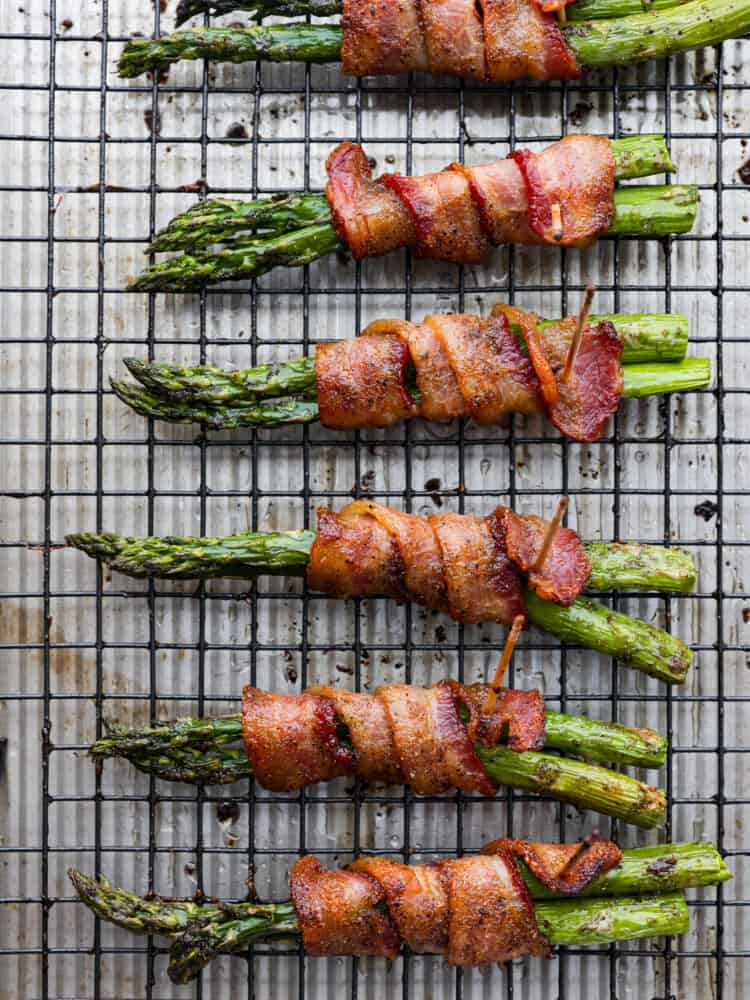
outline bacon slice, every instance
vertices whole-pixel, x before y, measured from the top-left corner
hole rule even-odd
[[[474,0],[420,0],[419,6],[422,20],[429,67],[431,73],[484,80],[486,76],[484,34],[481,20]]]
[[[615,161],[608,138],[573,134],[537,154],[524,150],[513,153],[509,159],[477,167],[453,166],[441,172],[417,178],[393,174],[374,180],[362,147],[344,142],[333,151],[327,162],[329,180],[326,190],[337,231],[358,259],[410,245],[418,256],[464,264],[481,264],[486,258],[490,242],[547,243],[562,246],[585,246],[609,227],[614,216],[614,187]]]
[[[514,160],[507,158],[481,165],[468,167],[454,162],[450,169],[460,171],[467,177],[483,228],[493,245],[510,244],[532,245],[542,243],[529,224],[527,190],[523,175]]]
[[[558,844],[533,843],[527,840],[503,838],[493,841],[482,848],[482,854],[493,855],[506,852],[522,859],[539,881],[553,893],[569,896],[578,895],[597,878],[619,863],[622,855],[620,848],[612,842],[592,837],[586,841],[572,844]]]
[[[584,330],[572,370],[567,380],[558,379],[559,400],[550,410],[550,419],[561,432],[572,439],[585,442],[593,442],[599,438],[606,422],[616,411],[622,395],[623,377],[620,362],[623,345],[612,324],[608,322],[601,322],[596,326]]]
[[[316,349],[315,366],[317,397],[321,422],[328,428],[348,430],[366,427],[387,427],[418,414],[418,408],[406,387],[406,374],[410,360],[409,346],[397,337],[385,335],[372,335],[351,340],[319,344]]]
[[[333,150],[326,163],[328,178],[326,195],[332,210],[334,225],[340,238],[346,242],[355,259],[384,254],[401,247],[413,245],[416,237],[410,213],[399,197],[380,180],[373,180],[371,166],[361,146],[350,142],[343,142]]]
[[[432,864],[410,866],[384,858],[368,857],[359,859],[349,866],[350,871],[362,872],[371,876],[383,887],[389,912],[404,943],[415,953],[445,954],[448,946],[448,898],[443,882],[442,865]]]
[[[374,519],[387,531],[398,554],[398,564],[402,577],[399,590],[418,603],[436,610],[445,610],[447,606],[447,595],[445,583],[445,571],[440,546],[428,521],[418,516],[398,511],[371,501],[354,501],[343,509],[349,518],[366,517]]]
[[[416,237],[413,248],[416,257],[470,265],[483,263],[488,258],[489,244],[483,230],[478,212],[474,204],[469,183],[460,172],[444,170],[437,173],[416,177],[393,174],[383,175],[382,182],[395,193],[411,214]]]
[[[467,410],[456,379],[440,338],[427,323],[419,324],[397,320],[381,320],[370,324],[362,334],[392,332],[398,335],[408,346],[416,373],[417,384],[420,394],[419,414],[426,420],[446,420],[466,416]]]
[[[539,382],[541,394],[547,407],[554,405],[558,399],[558,391],[553,370],[545,352],[544,346],[539,334],[537,317],[531,313],[513,306],[498,303],[492,310],[492,316],[504,316],[510,326],[519,326],[530,360]]]
[[[341,24],[342,28],[342,69],[345,74],[359,76],[398,74],[415,71],[429,71],[429,66],[418,0],[343,0]]]
[[[338,733],[335,707],[330,699],[313,695],[269,694],[249,685],[243,689],[242,708],[242,724],[245,749],[256,779],[263,787],[275,792],[285,792],[297,790],[307,785],[355,773],[357,761],[353,751],[342,742]]]
[[[538,155],[527,149],[514,152],[510,157],[519,165],[526,187],[529,226],[542,242],[561,246],[586,246],[598,235],[608,229],[614,216],[614,195],[615,161],[609,140],[605,137],[572,135],[550,146]]]
[[[450,614],[455,620],[468,623],[493,620],[510,626],[516,615],[525,613],[522,591],[518,574],[504,552],[503,540],[493,516],[486,518],[448,513],[429,517],[429,521],[435,532],[442,550]]]
[[[444,685],[450,685],[458,702],[464,705],[470,716],[466,729],[470,741],[489,747],[497,746],[505,735],[509,749],[518,752],[543,748],[545,741],[545,722],[546,712],[544,700],[540,692],[501,689],[488,715],[485,710],[491,687],[485,684],[462,685],[454,681],[443,681]]]
[[[335,707],[336,714],[348,729],[348,737],[356,756],[356,774],[367,782],[390,785],[403,783],[404,779],[395,748],[390,720],[385,706],[380,696],[357,693],[328,686],[317,686],[306,689],[306,696],[322,696],[330,699]]]
[[[307,855],[295,863],[290,876],[291,896],[302,934],[305,950],[311,956],[348,955],[396,958],[400,949],[400,939],[396,928],[388,913],[384,912],[385,894],[379,882],[364,873],[324,870],[318,859]]]
[[[541,567],[536,565],[548,527],[547,522],[533,515],[521,516],[508,508],[504,508],[505,543],[508,556],[528,577],[530,587],[535,590],[539,597],[566,606],[572,604],[579,595],[591,573],[591,567],[583,543],[575,532],[567,528],[558,528]]]
[[[512,960],[520,957],[550,954],[550,945],[538,929],[532,901],[511,855],[500,849],[491,856],[467,857],[442,863],[448,887],[449,921],[447,959],[450,964],[467,967]]]
[[[403,571],[398,553],[388,533],[373,517],[348,516],[346,507],[339,514],[322,507],[317,513],[317,533],[311,550],[307,573],[308,584],[313,589],[341,598],[360,596],[381,596],[406,597],[402,590]]]
[[[542,407],[537,378],[532,365],[524,353],[503,316],[492,316],[484,320],[472,315],[441,315],[426,317],[425,323],[431,327],[441,340],[454,373],[468,414],[480,425],[501,424],[513,411],[529,414],[540,412]]]
[[[487,77],[498,82],[509,82],[527,77],[539,80],[572,80],[580,78],[582,74],[575,55],[566,43],[555,16],[532,0],[480,0],[483,12],[486,44]]]
[[[404,779],[420,795],[440,794],[452,788],[459,788],[467,792],[477,791],[485,795],[493,795],[496,790],[475,750],[466,730],[458,715],[456,695],[450,685],[440,685],[426,689],[397,684],[379,687],[377,693],[385,707],[391,727],[395,749]]]

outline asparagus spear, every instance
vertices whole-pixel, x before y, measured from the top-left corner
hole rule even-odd
[[[560,24],[566,42],[583,68],[622,65],[658,58],[717,44],[725,40],[741,36],[750,30],[750,0],[693,0],[683,3],[661,3],[639,13],[610,13],[623,7],[621,0],[599,19],[582,22],[577,14],[571,23]],[[208,59],[214,61],[240,63],[250,61],[332,63],[341,59],[342,29],[338,26],[302,23],[291,25],[256,25],[245,28],[192,28],[156,39],[133,39],[126,46],[117,65],[120,77],[134,77],[181,60]],[[596,18],[600,0],[587,4],[587,16]]]
[[[180,537],[129,538],[109,533],[82,533],[67,535],[66,543],[130,576],[181,579],[224,577],[246,579],[261,575],[305,575],[315,532],[299,530],[287,532],[258,533],[246,532],[230,536],[202,538]],[[555,636],[620,659],[623,664],[669,683],[683,682],[691,660],[690,648],[681,640],[650,625],[580,597],[570,608],[544,601],[529,591],[525,592],[528,620]],[[588,547],[593,586],[614,590],[631,587],[635,571],[642,587],[655,590],[690,592],[696,579],[692,558],[686,552],[656,546],[607,546],[603,563],[601,547]]]
[[[623,851],[621,863],[592,882],[580,897],[570,900],[549,899],[550,893],[540,885],[522,863],[518,866],[534,900],[539,929],[556,945],[586,945],[687,931],[689,924],[688,911],[680,889],[717,884],[732,877],[716,850],[710,844],[682,843]],[[174,982],[188,982],[216,955],[240,952],[260,940],[295,938],[299,929],[291,903],[261,904],[250,902],[232,902],[171,900],[158,897],[146,899],[112,886],[105,878],[91,878],[71,868],[68,873],[82,902],[101,919],[140,934],[162,934],[172,939],[169,973]],[[635,893],[649,894],[638,898]]]
[[[253,774],[242,745],[242,716],[231,716],[213,720],[190,719],[131,730],[108,724],[108,735],[92,745],[90,755],[97,760],[113,757],[127,758],[137,769],[162,779],[196,784],[228,784]],[[645,828],[656,826],[663,816],[666,795],[660,790],[612,770],[542,752],[520,754],[501,746],[490,748],[477,746],[477,751],[492,779],[509,787],[545,794],[584,809],[590,808]],[[550,711],[546,712],[545,749],[576,753],[590,761],[608,762],[656,768],[664,763],[667,741],[653,730],[635,729]]]
[[[199,289],[215,283],[258,277],[279,266],[292,267],[308,264],[335,251],[347,249],[332,224],[329,206],[322,194],[309,194],[280,198],[263,198],[248,202],[225,199],[199,203],[176,217],[156,237],[148,252],[183,250],[182,254],[148,268],[132,281],[129,288],[142,291]],[[691,230],[699,202],[697,187],[676,185],[621,188],[615,191],[615,215],[609,233],[656,237]],[[611,141],[618,180],[633,179],[674,170],[663,136],[638,136]],[[204,249],[218,244],[220,249]]]
[[[254,390],[246,390],[248,372],[237,373],[206,367],[187,369],[161,364],[148,363],[130,358],[124,361],[129,370],[145,387],[126,380],[111,380],[111,387],[120,400],[143,416],[175,423],[204,423],[209,429],[222,430],[246,427],[273,428],[286,425],[312,423],[319,419],[317,403],[306,399],[260,402]],[[709,359],[689,359],[677,364],[636,365],[623,367],[623,398],[642,397],[689,391],[708,386],[711,376]],[[150,387],[158,382],[191,387],[155,391]],[[232,403],[211,403],[206,399],[232,395]],[[314,360],[300,359],[309,360],[311,377],[314,383]]]

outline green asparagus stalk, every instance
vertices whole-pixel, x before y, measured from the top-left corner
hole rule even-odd
[[[620,864],[593,881],[581,896],[570,900],[553,899],[522,863],[518,866],[534,900],[539,927],[552,944],[585,945],[687,931],[690,921],[681,889],[718,884],[732,876],[711,844],[688,843],[624,850]],[[143,898],[112,886],[105,878],[91,878],[71,868],[68,873],[81,900],[97,917],[137,933],[165,935],[172,940],[169,974],[175,982],[187,982],[216,955],[243,951],[262,940],[297,937],[298,929],[295,912],[290,903],[220,902]]]
[[[217,283],[257,278],[278,267],[295,267],[309,264],[334,252],[347,250],[331,222],[323,222],[265,238],[236,240],[220,250],[181,254],[164,262],[152,265],[131,281],[128,287],[134,291],[194,291]],[[674,185],[617,189],[614,196],[615,215],[609,234],[655,237],[689,232],[694,224],[699,203],[698,188],[692,185]]]
[[[304,576],[315,532],[301,530],[288,532],[257,533],[247,532],[229,536],[202,538],[178,537],[129,538],[109,533],[80,533],[67,536],[67,544],[129,576],[175,579],[199,579],[222,577],[245,579],[261,575]],[[683,683],[690,664],[691,650],[681,639],[647,624],[580,597],[569,608],[538,599],[532,591],[525,592],[529,621],[560,639],[618,658],[624,665],[670,683]],[[631,589],[634,571],[649,590],[689,590],[693,572],[691,555],[679,550],[648,546],[615,546],[607,552],[606,564],[601,565],[599,548],[588,547],[594,585],[603,583],[608,590]],[[655,574],[649,577],[648,566],[653,553]]]
[[[117,757],[128,759],[137,769],[161,779],[196,784],[227,784],[252,775],[252,769],[242,746],[242,721],[239,715],[212,720],[187,719],[129,731],[109,723],[107,735],[92,745],[89,752],[95,760]],[[519,754],[504,747],[475,747],[493,781],[506,786],[539,793],[571,803],[580,809],[592,809],[648,829],[658,824],[663,816],[666,795],[660,790],[603,767],[541,752]],[[667,741],[653,730],[630,728],[551,711],[546,714],[545,749],[575,753],[589,761],[609,762],[644,767],[658,767],[664,763]]]
[[[691,0],[685,3],[661,3],[639,13],[611,14],[595,20],[581,21],[577,14],[572,22],[561,25],[566,42],[583,68],[622,65],[658,58],[717,44],[728,39],[740,37],[750,30],[750,0]],[[193,28],[155,39],[133,39],[126,46],[118,64],[119,76],[129,78],[184,60],[207,59],[214,61],[240,63],[250,61],[330,63],[341,61],[342,31],[338,26],[300,23],[292,25],[256,25],[245,28]],[[589,17],[596,15],[588,3]]]
[[[119,399],[143,416],[174,423],[203,423],[208,429],[224,430],[242,427],[274,428],[294,424],[308,424],[319,420],[318,404],[311,400],[289,400],[260,403],[254,390],[245,391],[247,372],[237,373],[206,367],[189,369],[125,358],[126,366],[145,387],[126,380],[111,379],[111,387]],[[623,367],[623,398],[642,397],[689,391],[708,386],[711,376],[709,359],[689,359],[677,364],[636,365]],[[311,380],[314,386],[314,359],[299,359],[308,362]],[[184,386],[171,390],[154,388],[158,383]],[[233,402],[210,402],[212,397],[216,399],[231,397]]]

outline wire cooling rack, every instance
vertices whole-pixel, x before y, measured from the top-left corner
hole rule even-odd
[[[11,998],[144,998],[257,996],[549,997],[738,998],[748,995],[746,921],[747,724],[750,599],[746,599],[750,422],[746,364],[750,204],[739,170],[750,156],[749,46],[738,42],[663,65],[589,76],[583,86],[488,87],[415,79],[355,85],[334,68],[178,65],[165,81],[119,81],[113,65],[129,33],[171,29],[172,4],[7,0],[0,6],[3,167],[0,183],[1,290],[0,495],[2,693],[0,699],[2,903],[0,996]],[[75,899],[64,872],[71,863],[139,891],[243,897],[248,880],[263,898],[286,898],[288,869],[303,848],[342,861],[366,849],[415,860],[475,849],[488,838],[511,833],[565,840],[609,823],[515,793],[489,803],[464,795],[417,800],[408,792],[366,794],[341,782],[292,797],[271,797],[246,784],[202,791],[155,782],[116,762],[97,772],[82,753],[110,716],[127,722],[234,711],[244,682],[289,692],[311,682],[370,688],[380,680],[484,679],[494,667],[502,632],[494,627],[458,627],[435,615],[378,601],[335,604],[282,582],[147,585],[109,574],[60,544],[66,531],[112,527],[124,533],[211,533],[310,525],[316,505],[366,494],[423,514],[440,508],[485,512],[501,500],[527,511],[550,513],[562,492],[571,496],[570,522],[585,536],[683,544],[701,567],[697,594],[676,598],[621,594],[617,606],[682,634],[697,651],[687,685],[673,691],[585,652],[526,636],[512,669],[516,685],[542,687],[551,706],[667,731],[673,745],[661,779],[669,791],[668,823],[656,834],[615,829],[625,847],[666,838],[716,840],[736,875],[724,888],[689,893],[693,928],[683,939],[562,952],[555,959],[460,973],[436,959],[407,956],[393,962],[305,960],[296,949],[266,947],[212,963],[195,985],[178,988],[167,981],[164,943],[100,925]],[[129,354],[246,365],[309,351],[317,340],[349,337],[376,316],[487,310],[496,300],[512,300],[550,315],[574,311],[589,280],[598,284],[598,310],[688,312],[692,354],[711,356],[716,380],[707,393],[624,405],[607,439],[593,447],[562,443],[541,421],[519,419],[493,436],[469,426],[411,426],[345,438],[314,430],[210,435],[143,421],[112,398],[107,383]],[[611,133],[666,132],[683,180],[700,183],[703,204],[695,233],[660,243],[621,239],[585,252],[499,251],[488,268],[462,270],[395,257],[358,266],[336,258],[249,284],[176,297],[124,293],[153,231],[198,195],[321,188],[325,154],[341,138],[360,138],[380,168],[425,172],[458,158],[476,162],[577,130]]]

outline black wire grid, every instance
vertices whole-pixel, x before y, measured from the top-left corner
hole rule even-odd
[[[747,292],[747,191],[739,174],[750,133],[742,43],[662,66],[590,77],[584,87],[475,87],[421,79],[356,85],[328,68],[176,66],[165,80],[119,81],[112,65],[129,31],[159,32],[172,18],[149,4],[50,4],[48,13],[21,1],[2,10],[4,135],[8,167],[1,178],[3,265],[2,503],[0,533],[4,564],[0,611],[5,757],[0,786],[4,798],[2,955],[9,997],[67,998],[297,995],[550,996],[737,997],[747,995],[742,899],[746,687],[748,618],[742,601],[747,493],[743,297]],[[415,859],[470,850],[503,832],[569,840],[607,821],[510,792],[489,804],[466,795],[416,801],[408,791],[376,794],[340,783],[282,799],[241,786],[201,791],[155,782],[116,762],[97,773],[81,753],[110,716],[132,721],[236,711],[240,685],[251,681],[285,691],[324,682],[371,687],[380,680],[479,679],[494,669],[501,631],[459,627],[416,609],[379,602],[340,605],[307,595],[300,583],[142,585],[111,575],[60,546],[65,530],[98,527],[137,533],[220,533],[239,528],[311,526],[315,506],[367,493],[410,510],[487,510],[501,500],[528,510],[552,510],[560,493],[568,494],[584,535],[682,543],[696,554],[701,572],[695,597],[618,596],[617,606],[675,629],[694,643],[695,665],[685,688],[671,690],[579,650],[562,650],[538,635],[527,636],[513,668],[517,685],[543,686],[551,706],[668,731],[673,744],[662,776],[671,803],[660,839],[715,839],[737,877],[722,888],[689,893],[695,930],[682,939],[562,952],[555,961],[465,974],[413,955],[392,963],[306,962],[299,949],[273,946],[215,962],[192,987],[175,988],[167,981],[164,942],[102,927],[74,898],[63,871],[71,862],[135,889],[242,897],[248,876],[264,898],[285,899],[287,870],[303,849],[341,860],[366,850]],[[247,364],[311,350],[316,340],[352,334],[374,316],[482,309],[503,298],[553,314],[574,312],[589,277],[599,284],[599,310],[689,312],[692,354],[713,358],[715,387],[687,398],[626,404],[605,441],[589,449],[562,443],[541,423],[518,421],[492,437],[469,427],[404,427],[382,434],[339,437],[314,429],[205,436],[130,416],[109,393],[107,375],[121,370],[122,354]],[[341,258],[253,283],[191,296],[124,295],[125,276],[137,268],[143,243],[181,205],[207,193],[256,194],[320,185],[325,154],[341,138],[362,139],[380,168],[422,172],[458,157],[477,162],[529,141],[551,141],[574,129],[611,132],[665,131],[684,179],[701,183],[703,205],[697,233],[661,242],[605,241],[587,254],[500,251],[488,271],[463,272],[398,258],[357,267]],[[626,847],[657,839],[622,826],[614,829]]]

